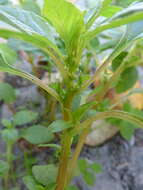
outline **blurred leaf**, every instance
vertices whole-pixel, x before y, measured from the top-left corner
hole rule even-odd
[[[35,126],[28,127],[28,128],[24,130],[23,138],[25,139],[32,144],[38,144],[50,142],[53,138],[52,132],[51,134],[48,129],[48,128],[38,125],[33,125]]]
[[[37,185],[37,184],[33,177],[31,176],[25,176],[24,178],[23,176],[23,181],[24,183],[28,189],[29,190],[40,190],[36,187]]]
[[[81,173],[83,173],[87,170],[88,166],[88,163],[86,159],[81,159],[79,160],[78,161],[78,166]]]
[[[4,43],[0,43],[0,56],[2,56],[2,59],[7,63],[11,65],[12,65],[16,62],[17,58],[17,56],[16,52],[12,50],[12,49],[8,47],[8,45]],[[0,66],[2,64],[0,61]]]
[[[77,110],[72,113],[73,114],[73,118],[75,121],[79,121],[84,115],[87,111],[95,105],[98,103],[94,101],[95,102],[90,102],[82,105],[78,108],[76,109]]]
[[[112,68],[114,72],[120,65],[120,63],[121,65],[124,59],[125,59],[128,54],[128,52],[122,51],[112,62]]]
[[[82,174],[83,178],[86,183],[91,186],[93,186],[95,183],[96,178],[93,172],[87,171],[83,173]]]
[[[135,67],[132,67],[125,69],[121,75],[119,81],[116,86],[115,89],[116,87],[116,92],[118,93],[122,93],[128,90],[133,87],[138,79],[138,73],[136,68]]]
[[[25,10],[31,11],[36,13],[36,14],[40,15],[40,11],[41,13],[40,8],[37,3],[38,2],[36,2],[33,0],[24,0],[21,4],[22,8]]]
[[[123,122],[121,123],[119,129],[120,127],[120,132],[121,136],[127,140],[131,140],[131,139],[133,135],[135,130],[134,125],[131,124],[127,122]]]
[[[97,163],[93,163],[88,166],[96,173],[101,173],[103,170],[101,164]]]
[[[72,124],[69,122],[63,121],[65,120],[58,120],[53,122],[48,126],[48,128],[49,132],[54,133],[60,132],[64,130],[68,129],[72,127]]]
[[[112,16],[116,13],[122,10],[122,8],[118,6],[110,5],[105,8],[107,9],[105,9],[101,12],[101,16],[107,17],[111,17]]]
[[[2,119],[1,124],[2,122],[2,125],[8,128],[12,128],[12,121],[7,119]]]
[[[5,103],[13,103],[16,99],[16,94],[15,90],[10,84],[6,83],[0,83],[0,100],[4,100]]]
[[[17,141],[18,137],[18,131],[15,129],[3,129],[5,130],[1,130],[3,131],[1,132],[3,140],[10,143],[15,143]]]
[[[14,115],[13,120],[14,118],[14,124],[17,125],[23,125],[29,123],[30,123],[36,120],[38,116],[38,113],[31,111],[27,110],[23,110],[18,112]]]
[[[4,177],[7,173],[9,169],[9,167],[8,163],[2,160],[0,160],[0,177]]]
[[[41,165],[33,166],[32,171],[35,178],[39,183],[43,185],[47,185],[53,183],[55,183],[57,174],[57,169],[55,165],[51,164],[47,165]]]

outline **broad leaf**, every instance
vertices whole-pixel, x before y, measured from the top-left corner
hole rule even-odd
[[[43,13],[44,15],[53,25],[64,40],[65,41],[67,46],[70,46],[72,42],[76,37],[77,40],[82,31],[84,26],[84,24],[83,13],[71,3],[65,0],[56,0],[52,1],[50,0],[45,0],[45,3]]]
[[[17,125],[23,125],[29,123],[30,123],[36,120],[38,116],[38,113],[31,111],[27,110],[23,110],[21,111],[20,111],[15,114],[13,120],[14,118],[14,124]]]
[[[52,132],[51,134],[48,129],[48,128],[38,125],[34,125],[34,126],[29,127],[23,131],[23,133],[22,137],[32,144],[37,144],[46,143],[50,142],[53,138]]]
[[[67,129],[71,128],[73,125],[69,122],[67,122],[63,120],[58,120],[56,121],[55,121],[48,126],[48,130],[52,133],[55,133],[60,132]]]
[[[55,165],[51,164],[47,165],[41,165],[33,166],[32,171],[34,176],[37,181],[38,182],[43,185],[48,185],[52,183],[55,183],[57,174],[57,167]]]
[[[37,185],[37,184],[33,177],[31,176],[25,176],[24,178],[23,176],[23,181],[24,183],[28,189],[29,190],[40,190],[36,187]]]
[[[16,94],[15,90],[10,84],[6,83],[0,83],[0,100],[4,100],[5,103],[13,103],[16,99]]]
[[[136,68],[135,67],[131,67],[126,69],[125,69],[121,75],[119,79],[119,81],[116,86],[115,88],[117,93],[122,93],[128,90],[134,86],[138,79],[138,73]]]

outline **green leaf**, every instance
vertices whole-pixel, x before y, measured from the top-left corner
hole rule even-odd
[[[35,178],[39,183],[43,185],[47,185],[53,183],[55,183],[57,175],[57,169],[55,165],[51,164],[47,165],[41,165],[33,166],[32,171]]]
[[[37,3],[38,2],[36,2],[33,0],[24,0],[21,4],[21,5],[24,10],[31,11],[39,15],[40,15],[40,11],[41,13],[40,8]]]
[[[40,190],[36,187],[37,185],[37,184],[33,177],[31,176],[25,176],[24,178],[23,176],[23,181],[24,183],[28,189],[29,190]]]
[[[11,65],[15,63],[17,58],[17,56],[16,52],[12,50],[12,49],[8,47],[8,45],[4,43],[0,43],[0,55],[5,61],[7,63]],[[1,61],[0,63],[1,65]]]
[[[65,0],[55,0],[53,1],[49,0],[45,0],[45,3],[43,11],[44,16],[50,21],[64,40],[67,46],[70,46],[72,42],[73,41],[75,37],[77,39],[83,30],[84,26],[84,21],[83,16],[84,16],[82,12],[71,3]]]
[[[131,124],[127,122],[121,122],[120,126],[119,129],[120,127],[120,132],[121,136],[127,140],[131,140],[132,135],[133,136],[135,129],[134,125]]]
[[[17,141],[19,136],[18,135],[18,131],[15,129],[3,129],[5,130],[1,130],[3,131],[1,132],[3,140],[5,141],[13,144],[14,143]]]
[[[87,111],[95,105],[98,103],[94,101],[95,102],[91,102],[81,105],[77,110],[72,113],[73,115],[73,119],[76,121],[80,120],[84,115]]]
[[[8,128],[12,128],[13,127],[12,122],[11,120],[6,119],[2,119],[2,122],[1,120],[2,125]]]
[[[0,100],[4,100],[5,103],[13,103],[16,99],[16,94],[15,90],[10,84],[6,83],[0,83]]]
[[[3,72],[7,72],[11,74],[14,74],[21,77],[25,78],[29,80],[35,84],[40,87],[54,97],[59,101],[60,101],[60,98],[56,91],[50,87],[46,84],[41,81],[41,80],[34,76],[28,73],[14,68],[9,66],[10,65],[6,65],[9,67],[0,66],[0,71]]]
[[[14,124],[17,125],[23,125],[29,123],[30,123],[36,120],[38,116],[38,113],[31,111],[27,110],[23,110],[18,112],[14,115],[13,120],[14,118]]]
[[[30,35],[35,34],[37,34],[46,38],[50,41],[48,42],[53,42],[54,44],[53,30],[51,26],[41,17],[30,11],[28,11],[18,8],[16,8],[8,6],[0,6],[0,20],[8,24],[17,29]]]
[[[125,59],[128,54],[129,53],[124,51],[120,53],[112,62],[112,68],[114,72],[120,65],[120,63],[121,65],[124,59]]]
[[[97,163],[93,163],[88,166],[96,173],[101,173],[103,170],[101,164]]]
[[[9,169],[9,167],[8,163],[2,160],[0,160],[0,177],[4,177],[7,173]]]
[[[119,81],[116,86],[115,88],[117,93],[122,93],[128,90],[134,86],[138,79],[138,73],[136,68],[135,67],[132,67],[125,69],[121,75]]]
[[[101,13],[101,16],[107,17],[111,17],[112,16],[116,13],[122,10],[122,8],[118,6],[112,5],[110,5],[105,8],[107,9],[103,9]]]
[[[133,5],[128,8],[123,10],[124,11],[121,11],[114,16],[106,22],[98,27],[94,30],[87,33],[86,35],[88,39],[90,39],[94,37],[98,34],[108,29],[118,27],[126,24],[133,23],[139,21],[141,21],[143,18],[143,13],[142,15],[143,7],[143,3],[137,3]],[[141,26],[140,31],[142,28]],[[135,27],[134,29],[136,30]]]
[[[60,132],[67,129],[71,128],[73,125],[69,122],[63,121],[65,120],[58,120],[53,122],[48,126],[48,130],[52,133],[55,133]]]
[[[24,134],[21,136],[25,139],[32,144],[37,144],[46,143],[52,140],[53,138],[52,132],[51,134],[48,129],[48,128],[38,125],[33,125],[35,126],[28,127],[28,128],[24,130]]]
[[[93,172],[87,171],[83,173],[82,174],[83,178],[86,183],[91,186],[93,186],[95,183],[96,178]]]
[[[83,173],[87,170],[88,166],[88,163],[86,159],[81,159],[79,160],[78,161],[78,166],[81,173]]]
[[[143,128],[143,121],[142,117],[140,117],[134,114],[123,111],[113,110],[112,111],[108,111],[102,112],[97,113],[95,116],[92,116],[85,120],[81,125],[82,126],[87,126],[91,124],[92,122],[103,119],[112,118],[116,118],[121,119],[136,125],[141,128]]]

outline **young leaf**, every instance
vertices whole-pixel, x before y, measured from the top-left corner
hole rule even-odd
[[[115,88],[117,93],[122,93],[128,90],[134,86],[138,79],[138,73],[136,68],[135,67],[132,67],[125,69],[121,75],[119,81],[116,86]]]
[[[78,190],[78,188],[76,186],[72,185],[70,186],[65,190]]]
[[[93,186],[95,183],[96,178],[93,172],[87,171],[83,173],[82,174],[83,178],[88,185]]]
[[[45,0],[45,6],[44,4],[43,14],[53,25],[64,40],[68,47],[74,38],[78,39],[77,38],[83,29],[84,25],[83,13],[71,3],[65,0],[55,0],[53,1],[49,0]]]
[[[17,56],[16,52],[12,50],[12,49],[8,47],[8,45],[4,43],[0,43],[0,56],[4,59],[6,63],[10,64],[10,65],[15,63],[17,58]]]
[[[33,177],[31,176],[25,176],[24,178],[23,176],[23,181],[24,183],[28,189],[29,190],[40,190],[36,187],[37,185],[37,184]]]
[[[48,128],[38,125],[33,125],[35,126],[28,127],[28,128],[24,130],[24,134],[21,136],[25,139],[32,144],[38,144],[50,142],[53,138],[52,132],[51,134],[48,129]]]
[[[102,168],[101,164],[97,163],[91,163],[93,164],[89,164],[89,167],[96,173],[101,173],[103,169]]]
[[[39,183],[46,186],[47,185],[52,184],[50,183],[55,183],[57,174],[57,169],[55,165],[51,164],[47,165],[41,165],[33,166],[32,171],[35,178]]]
[[[4,100],[5,103],[13,103],[16,99],[16,94],[15,90],[10,84],[6,83],[0,83],[0,100]]]
[[[134,125],[131,124],[127,122],[121,122],[119,129],[120,127],[120,133],[124,139],[125,138],[127,140],[131,140],[132,135],[133,136],[135,129]]]
[[[6,142],[12,143],[12,144],[16,142],[19,136],[18,135],[18,131],[15,129],[3,129],[5,130],[1,130],[3,131],[1,132],[3,140]]]
[[[0,160],[0,177],[4,177],[8,171],[9,169],[9,167],[8,163],[2,160]]]
[[[55,133],[60,132],[64,130],[68,129],[72,127],[72,124],[69,122],[67,122],[63,120],[59,120],[55,121],[48,126],[48,130],[52,133]]]
[[[15,125],[22,125],[33,122],[33,121],[37,119],[38,115],[38,113],[31,111],[27,110],[24,110],[17,112],[14,116],[13,118],[14,122]]]
[[[97,104],[97,102],[93,101],[95,102],[90,102],[82,105],[75,111],[73,113],[73,117],[75,121],[80,120],[87,111],[93,106]]]

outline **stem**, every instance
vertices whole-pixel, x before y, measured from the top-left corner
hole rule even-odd
[[[74,173],[74,169],[76,168],[78,158],[82,149],[86,138],[89,133],[89,128],[87,127],[81,134],[79,139],[78,142],[78,143],[76,147],[75,151],[71,160],[70,161],[68,171],[67,184],[69,184],[69,183],[72,178]]]
[[[9,174],[12,167],[12,158],[11,157],[12,153],[12,149],[13,147],[11,143],[7,143],[7,148],[6,157],[8,165],[9,165],[9,169],[6,175],[5,176],[4,180],[5,184],[5,190],[8,190],[9,188],[9,176],[10,178]]]
[[[63,147],[62,149],[60,161],[58,174],[57,181],[57,186],[55,190],[64,190],[64,189],[66,185],[67,178],[68,166],[70,153],[71,147],[72,139],[68,134],[67,132],[62,135],[64,135],[63,144],[62,142]]]
[[[64,133],[63,131],[62,138],[62,149],[61,154],[59,167],[58,172],[57,181],[56,183],[57,185],[55,190],[64,190],[66,186],[67,179],[68,167],[69,159],[71,151],[72,137],[68,131],[67,129]],[[64,104],[64,108],[70,109],[71,107],[71,103],[73,98],[73,94],[70,94],[66,101],[65,106]],[[68,121],[70,119],[69,116],[66,111],[63,111],[63,116],[65,121]]]

